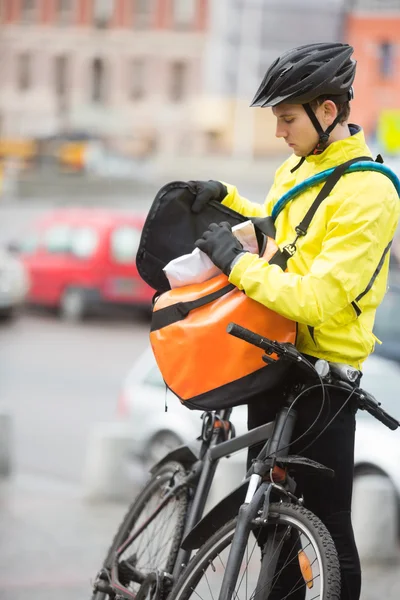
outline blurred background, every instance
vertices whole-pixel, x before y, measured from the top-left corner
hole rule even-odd
[[[200,416],[183,408],[166,392],[148,346],[149,316],[153,291],[140,279],[134,262],[144,219],[158,189],[171,180],[219,179],[236,184],[243,195],[262,203],[277,168],[287,156],[287,146],[275,137],[273,112],[248,106],[268,66],[284,49],[317,41],[344,41],[354,46],[358,64],[351,121],[362,125],[373,153],[383,153],[386,164],[400,174],[400,0],[156,0],[0,0],[0,596],[2,600],[90,598],[90,585],[128,501],[145,477],[146,468],[172,447],[199,434]],[[383,342],[367,362],[365,383],[394,415],[400,418],[400,327],[399,240],[393,243],[389,289],[376,319],[375,334]],[[356,475],[381,474],[389,483],[397,506],[400,496],[400,436],[359,418]],[[391,600],[398,597],[398,534],[390,549],[367,566],[362,600],[381,596]],[[233,418],[239,431],[245,429],[246,414],[239,408]],[[243,466],[234,463],[225,473],[240,479]]]

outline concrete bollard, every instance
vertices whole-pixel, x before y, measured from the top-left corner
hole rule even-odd
[[[117,422],[110,423],[99,423],[94,425],[89,434],[82,479],[84,498],[91,501],[131,501],[137,493],[137,486],[142,484],[144,476],[142,468],[138,467],[138,474],[134,470],[134,460],[130,454],[132,446],[133,432],[129,424]]]
[[[10,476],[12,469],[12,419],[10,414],[3,410],[0,410],[0,477],[6,477]]]
[[[380,475],[364,475],[356,478],[354,483],[352,519],[355,537],[360,557],[361,563],[378,564],[386,564],[399,559],[399,552],[397,542],[398,520],[396,494],[392,483],[387,477]]]

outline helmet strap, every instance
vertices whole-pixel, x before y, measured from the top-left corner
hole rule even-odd
[[[327,147],[330,134],[339,122],[342,117],[342,112],[339,113],[331,125],[324,131],[309,103],[303,105],[306,112],[313,124],[319,136],[319,140],[317,145],[311,153],[310,151],[310,155],[317,155],[322,153]]]

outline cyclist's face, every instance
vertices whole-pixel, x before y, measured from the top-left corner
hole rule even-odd
[[[276,133],[276,137],[283,138],[296,156],[307,156],[317,145],[319,138],[317,132],[302,105],[281,104],[271,109],[277,120]],[[317,119],[321,122],[320,113],[320,105],[316,111]],[[324,127],[323,123],[320,124]]]

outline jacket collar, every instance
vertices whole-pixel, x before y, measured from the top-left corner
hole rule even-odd
[[[344,139],[331,143],[324,152],[318,155],[310,155],[305,158],[306,162],[317,171],[327,169],[331,167],[336,166],[358,156],[373,156],[367,145],[362,128],[357,125],[349,124],[351,135]]]

